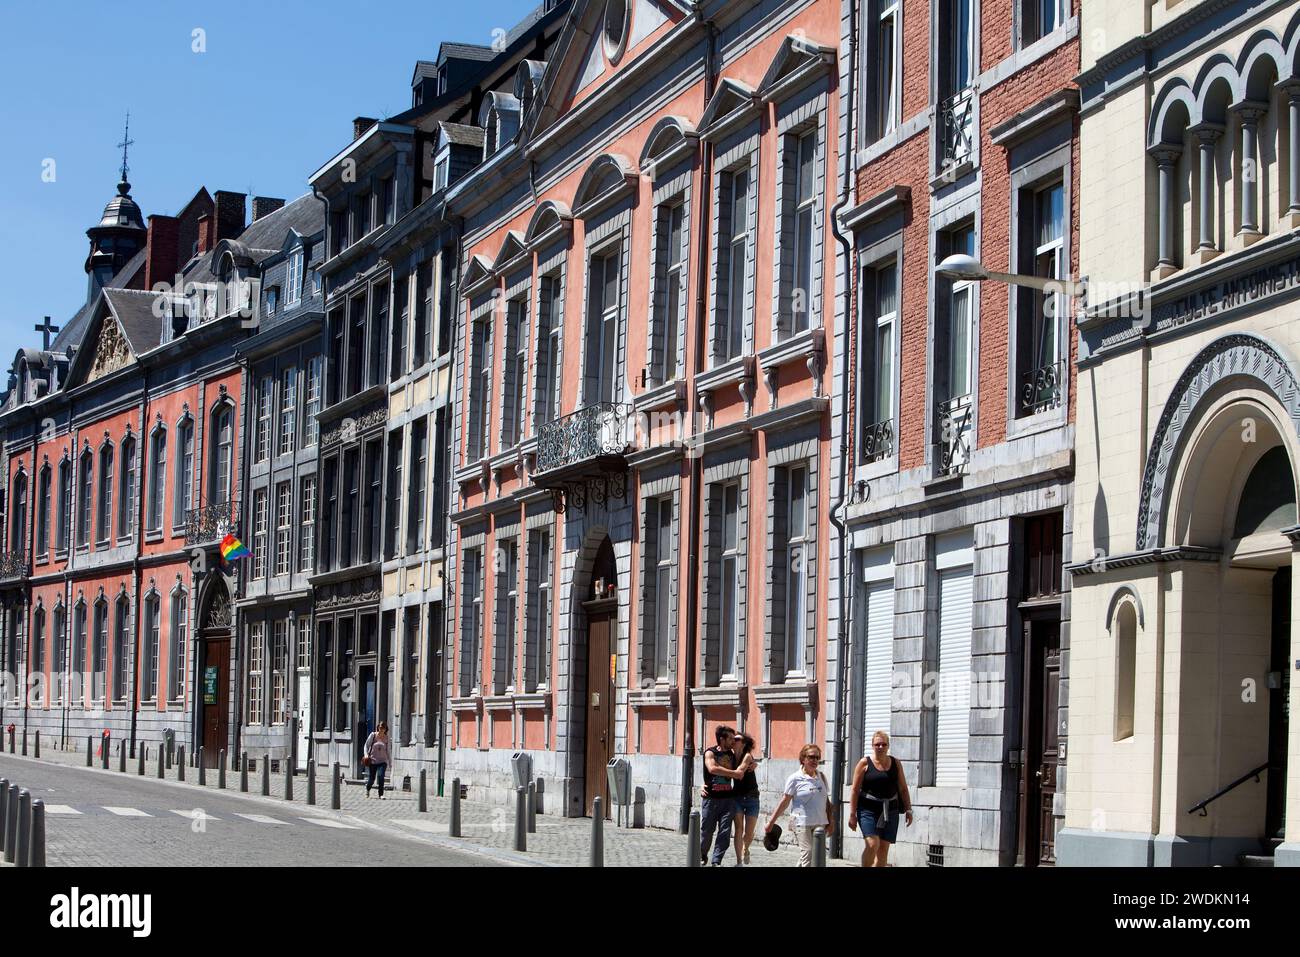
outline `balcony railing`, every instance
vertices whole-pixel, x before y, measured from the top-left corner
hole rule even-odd
[[[888,458],[894,453],[895,443],[893,420],[889,419],[884,421],[870,425],[865,429],[863,437],[863,458],[864,464],[873,463]]]
[[[226,502],[208,504],[186,512],[185,533],[185,542],[186,546],[205,545],[219,542],[229,533],[237,530],[240,504],[237,499]]]
[[[941,102],[940,108],[940,126],[942,138],[941,167],[956,166],[972,158],[974,139],[974,91],[969,87]]]
[[[538,431],[536,470],[539,475],[588,463],[596,465],[603,459],[621,458],[626,452],[629,445],[628,429],[632,406],[615,403],[597,403],[541,426]]]
[[[936,422],[938,458],[937,471],[940,476],[954,475],[963,472],[970,455],[969,441],[972,412],[971,396],[967,394],[939,403],[936,408]]]
[[[1066,373],[1065,361],[1061,360],[1022,374],[1020,378],[1019,397],[1019,410],[1022,415],[1032,415],[1060,407],[1063,397],[1063,389]]]
[[[9,580],[27,577],[29,573],[30,554],[27,550],[19,549],[0,552],[0,580]]]

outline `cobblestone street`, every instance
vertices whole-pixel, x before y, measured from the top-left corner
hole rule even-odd
[[[0,773],[52,805],[63,805],[81,814],[46,813],[50,865],[175,865],[252,864],[271,847],[282,847],[286,860],[270,862],[328,866],[371,864],[398,865],[474,865],[492,863],[524,865],[587,866],[590,859],[591,821],[540,814],[525,853],[514,851],[514,808],[461,801],[462,838],[449,837],[451,799],[429,796],[427,813],[419,812],[416,791],[389,790],[382,801],[354,782],[341,785],[339,811],[331,811],[328,771],[317,770],[315,807],[307,805],[307,775],[294,776],[292,802],[284,801],[284,774],[270,775],[269,797],[261,796],[262,768],[249,772],[248,794],[240,793],[240,772],[228,771],[225,791],[218,789],[219,772],[209,768],[204,786],[198,784],[198,769],[186,766],[183,784],[177,767],[164,771],[164,781],[157,780],[157,751],[150,751],[143,778],[138,775],[138,760],[126,759],[126,774],[121,773],[116,744],[110,750],[110,770],[102,771],[98,754],[91,769],[85,768],[85,751],[58,751],[45,741],[40,761],[6,753],[0,756]],[[608,820],[603,830],[606,866],[676,867],[686,865],[687,837],[666,830],[621,828]],[[195,833],[179,813],[198,809],[224,823],[233,818],[241,830],[239,839],[221,844],[221,859],[214,859],[212,842],[175,840],[176,835]],[[759,833],[751,848],[752,867],[794,867],[798,851],[788,842],[774,852],[764,851]],[[150,829],[137,816],[106,811],[104,805],[141,809],[173,819],[175,835]],[[845,843],[852,861],[828,860],[828,867],[855,864],[861,840],[852,832]],[[277,827],[273,841],[253,828],[274,826],[247,816],[295,824]],[[350,826],[301,826],[306,817]],[[51,795],[36,793],[41,785],[58,789]],[[723,865],[734,866],[734,850],[729,850]],[[226,832],[209,823],[205,835]],[[61,769],[56,781],[46,777],[54,767]],[[85,827],[80,818],[96,821],[101,827]],[[123,833],[133,835],[130,843],[120,840]]]

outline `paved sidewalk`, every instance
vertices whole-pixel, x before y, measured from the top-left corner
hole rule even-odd
[[[588,866],[592,825],[590,818],[574,819],[545,814],[536,817],[536,832],[527,835],[527,852],[514,851],[514,809],[500,805],[461,801],[462,838],[449,837],[450,798],[428,797],[428,812],[419,813],[417,792],[387,791],[385,799],[367,797],[363,786],[345,783],[340,788],[340,817],[387,832],[396,831],[443,846],[457,846],[507,863],[561,866]],[[687,838],[672,831],[653,828],[635,829],[617,827],[613,821],[604,822],[605,866],[685,866]],[[752,867],[795,867],[799,854],[793,844],[784,844],[774,853],[763,849],[760,830],[751,847]],[[269,798],[261,798],[262,766],[248,774],[248,795],[283,806],[284,773],[270,775]],[[85,739],[79,751],[58,751],[43,739],[41,761],[85,768]],[[330,813],[329,769],[316,769],[316,810]],[[845,841],[849,860],[828,860],[828,866],[855,866],[861,839],[852,832]],[[306,807],[307,781],[304,771],[293,777],[294,806]],[[157,780],[157,747],[150,747],[144,778]],[[239,794],[240,772],[228,769],[226,794]],[[112,743],[108,774],[119,774],[118,742]],[[185,767],[185,784],[198,789],[198,768]],[[218,772],[210,768],[206,773],[206,788],[217,791]],[[137,777],[138,760],[127,757],[126,774]],[[164,781],[177,782],[178,768],[164,771]],[[729,849],[723,866],[734,865],[734,849]],[[100,768],[102,758],[96,752],[93,767]],[[29,740],[29,758],[33,750]]]

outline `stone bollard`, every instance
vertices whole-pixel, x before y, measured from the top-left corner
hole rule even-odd
[[[227,755],[225,749],[220,749],[218,761],[218,789],[226,789],[227,765]]]
[[[534,782],[530,782],[527,787],[527,830],[529,834],[536,833],[536,790]]]
[[[143,776],[145,772],[146,748],[142,743],[137,753],[137,772],[138,776]]]
[[[35,735],[34,742],[34,757],[38,759],[40,758],[40,734],[38,730]]]
[[[421,767],[419,778],[418,812],[427,812],[427,770]]]
[[[269,757],[265,757],[260,761],[261,769],[261,796],[270,796],[270,781],[269,777],[270,765]]]
[[[93,763],[93,735],[88,735],[87,738],[86,761],[86,767],[92,767]]]
[[[314,759],[309,759],[307,765],[307,805],[314,806],[316,802],[315,797],[315,764]]]
[[[590,856],[590,867],[604,867],[603,830],[603,802],[601,796],[596,796],[593,801],[592,812],[592,826]]]
[[[33,802],[32,809],[31,842],[29,857],[29,867],[46,867],[45,842],[45,806],[42,800],[38,799]]]
[[[15,784],[10,784],[8,792],[6,812],[4,824],[6,834],[5,841],[4,859],[6,863],[14,864],[16,857],[16,851],[19,809],[19,787]]]
[[[157,766],[156,775],[158,780],[163,780],[165,776],[165,756],[164,749],[160,747],[157,758]]]
[[[461,818],[460,797],[461,791],[459,778],[452,780],[451,804],[449,826],[449,837],[461,837]]]
[[[101,767],[104,771],[109,769],[109,757],[111,745],[111,735],[104,735],[101,739]]]
[[[185,754],[185,750],[183,744],[178,748],[176,760],[177,777],[178,781],[184,782],[186,765]]]
[[[248,762],[247,753],[241,754],[240,771],[240,789],[241,793],[248,793]]]
[[[826,829],[823,827],[818,827],[814,829],[811,862],[813,867],[826,867],[827,854],[826,841]]]
[[[527,852],[527,797],[525,787],[516,788],[514,839],[514,850],[521,852]]]
[[[339,810],[341,806],[340,799],[340,787],[341,783],[340,766],[338,762],[334,762],[332,766],[331,785],[331,809],[335,810]]]
[[[119,742],[119,773],[126,773],[126,761],[127,751],[126,742]]]
[[[203,746],[200,746],[196,753],[196,759],[198,774],[198,783],[201,787],[206,785],[206,769],[205,750]]]
[[[688,860],[687,867],[702,867],[701,854],[700,813],[698,809],[690,811],[688,830]]]
[[[284,780],[283,797],[285,801],[292,801],[294,797],[293,784],[293,763],[291,759],[285,758],[283,763],[285,767]]]
[[[29,791],[24,789],[19,792],[19,806],[16,856],[15,864],[20,867],[28,867],[30,862],[31,825],[32,821],[31,806],[32,799]]]
[[[0,852],[3,852],[5,848],[5,830],[4,823],[7,817],[8,805],[9,784],[8,780],[4,778],[0,778]]]

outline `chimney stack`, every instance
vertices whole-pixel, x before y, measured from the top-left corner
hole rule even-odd
[[[246,194],[222,190],[215,192],[215,208],[216,230],[214,243],[224,239],[238,237],[246,227],[245,212]]]
[[[152,290],[155,284],[161,282],[172,283],[182,262],[180,258],[180,222],[176,217],[154,214],[148,217],[147,247],[145,267],[145,290]]]
[[[366,132],[378,122],[376,119],[368,117],[356,117],[353,121],[353,141],[357,140]]]
[[[211,214],[206,212],[201,214],[198,220],[198,254],[202,255],[209,251],[213,245],[212,235],[213,231],[213,218]]]
[[[255,196],[252,201],[252,221],[256,222],[265,216],[281,208],[285,205],[285,200],[279,198],[261,197]]]

